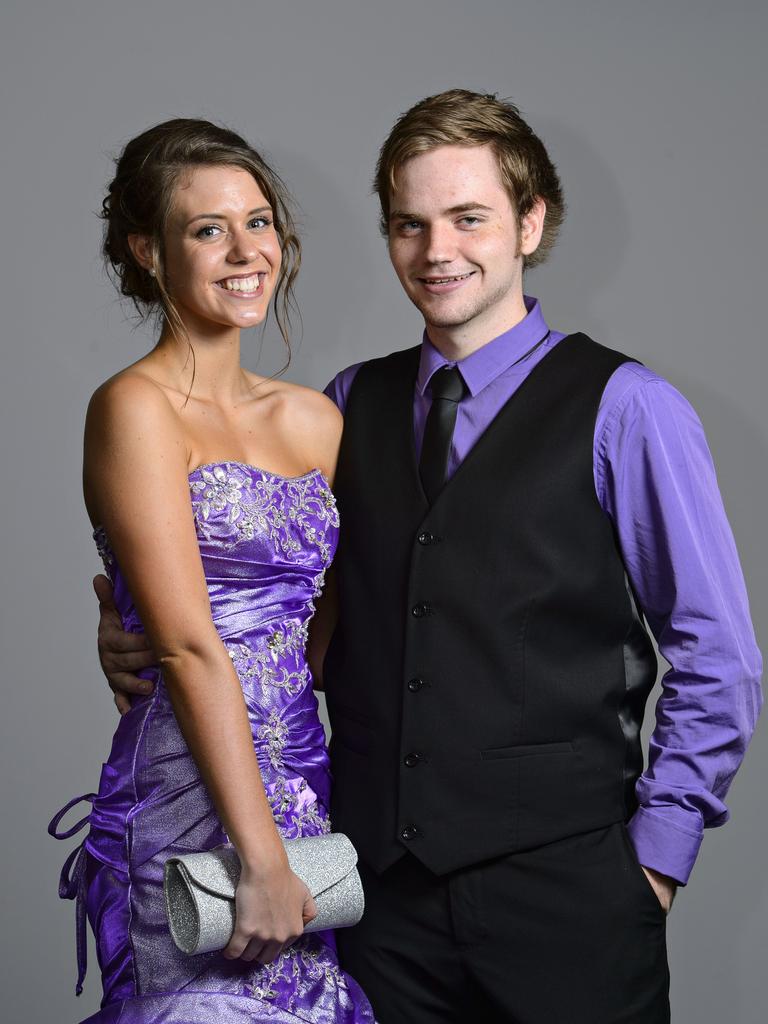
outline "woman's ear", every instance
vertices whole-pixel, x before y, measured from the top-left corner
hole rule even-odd
[[[128,243],[134,258],[140,266],[149,272],[151,276],[155,276],[154,259],[152,241],[150,236],[138,234],[128,234]]]

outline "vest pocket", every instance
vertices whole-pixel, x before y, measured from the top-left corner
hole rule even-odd
[[[568,754],[573,752],[573,744],[569,741],[513,746],[485,749],[480,752],[482,760],[510,759],[529,756],[559,754]]]

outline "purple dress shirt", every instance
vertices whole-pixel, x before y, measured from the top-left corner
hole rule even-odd
[[[646,769],[637,783],[639,807],[628,826],[640,863],[686,884],[698,852],[704,828],[723,824],[729,816],[723,800],[745,752],[761,706],[761,657],[755,641],[742,572],[701,423],[689,403],[666,381],[642,365],[630,363],[617,368],[605,387],[596,419],[593,454],[595,488],[600,505],[615,526],[626,570],[660,651],[671,667],[663,677]],[[537,300],[526,297],[527,315],[519,324],[457,363],[469,391],[459,405],[448,468],[449,478],[493,419],[533,369],[565,335],[548,329]],[[428,387],[433,372],[450,363],[433,347],[425,333],[414,393],[414,428],[417,456],[420,450],[431,400]],[[325,391],[343,413],[358,363],[338,374]]]

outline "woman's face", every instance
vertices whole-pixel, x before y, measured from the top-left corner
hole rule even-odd
[[[165,239],[165,261],[166,287],[188,329],[209,333],[212,326],[244,328],[260,324],[265,319],[281,263],[281,246],[273,221],[273,212],[259,185],[247,170],[229,166],[202,166],[185,173],[175,193]]]

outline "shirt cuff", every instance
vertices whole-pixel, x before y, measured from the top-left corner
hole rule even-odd
[[[628,823],[628,831],[639,861],[644,866],[671,877],[681,885],[687,884],[703,838],[703,832],[696,832],[685,829],[665,818],[663,814],[640,807]]]

